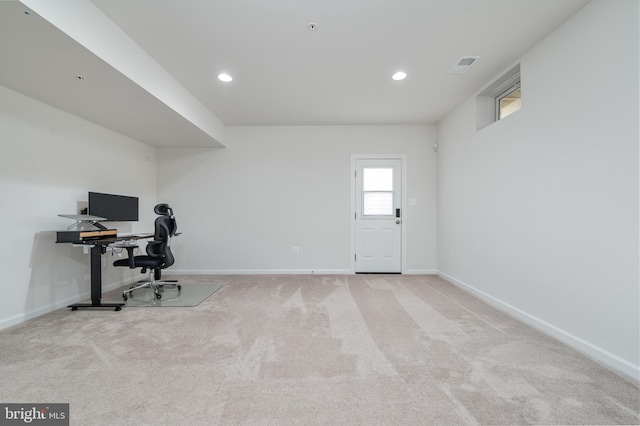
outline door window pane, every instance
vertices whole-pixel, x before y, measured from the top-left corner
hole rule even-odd
[[[393,216],[393,168],[371,168],[365,167],[363,170],[363,216]]]
[[[366,216],[381,216],[383,215],[388,216],[393,214],[393,192],[364,192],[364,199],[363,214]]]
[[[393,168],[365,168],[363,170],[363,191],[393,191]]]

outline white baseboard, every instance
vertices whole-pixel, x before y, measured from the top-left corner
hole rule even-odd
[[[64,308],[72,304],[80,302],[84,300],[90,299],[91,295],[89,290],[79,295],[60,300],[50,304],[7,318],[0,319],[0,330],[2,330],[56,310],[59,309]],[[131,282],[133,282],[145,276],[141,275],[132,279],[125,280],[102,286],[103,293],[123,286]]]
[[[292,275],[296,274],[301,275],[336,275],[351,274],[350,269],[267,269],[237,270],[184,270],[168,269],[162,271],[163,275]]]
[[[570,333],[544,321],[530,314],[504,302],[476,288],[441,271],[436,272],[441,277],[467,292],[472,294],[482,300],[499,310],[507,314],[573,348],[597,362],[631,379],[636,382],[640,382],[640,367]]]
[[[434,269],[411,269],[405,271],[404,274],[409,275],[434,275],[438,274],[438,271]]]
[[[285,275],[289,274],[310,275],[351,275],[354,273],[349,269],[274,269],[252,270],[184,270],[168,269],[163,271],[163,275],[258,275],[271,275],[276,274]],[[415,269],[405,271],[404,274],[409,275],[435,275],[439,272],[434,269]]]
[[[78,302],[89,297],[89,292],[84,296],[73,297],[62,300],[25,312],[13,316],[8,318],[4,318],[0,320],[0,330],[16,325],[37,317]]]

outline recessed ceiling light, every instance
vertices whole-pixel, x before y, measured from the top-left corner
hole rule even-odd
[[[230,82],[234,79],[231,76],[225,73],[223,73],[218,75],[218,79],[223,82]]]
[[[405,79],[407,76],[407,74],[405,72],[399,71],[400,72],[396,72],[392,77],[392,79],[397,81]]]

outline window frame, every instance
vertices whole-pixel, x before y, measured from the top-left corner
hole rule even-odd
[[[487,87],[476,96],[476,131],[479,131],[488,126],[505,118],[522,109],[522,91],[521,94],[521,105],[519,109],[503,117],[500,117],[500,100],[519,89],[522,90],[521,85],[521,79],[520,64],[517,64]]]
[[[393,207],[395,204],[394,179],[394,167],[370,167],[364,166],[362,169],[362,207],[361,211],[363,218],[372,219],[388,219],[394,217],[394,211]],[[366,194],[391,194],[391,212],[388,214],[366,214]],[[366,183],[367,175],[366,170],[390,170],[390,189],[364,189]]]

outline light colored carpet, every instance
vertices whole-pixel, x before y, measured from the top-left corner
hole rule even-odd
[[[369,275],[327,276],[243,276],[178,276],[183,284],[203,282],[219,284],[223,287],[197,307],[177,309],[70,310],[65,308],[0,332],[0,402],[70,402],[71,425],[188,425],[201,424],[335,425],[583,424],[639,424],[640,392],[638,386],[605,369],[567,347],[514,320],[434,276]]]

